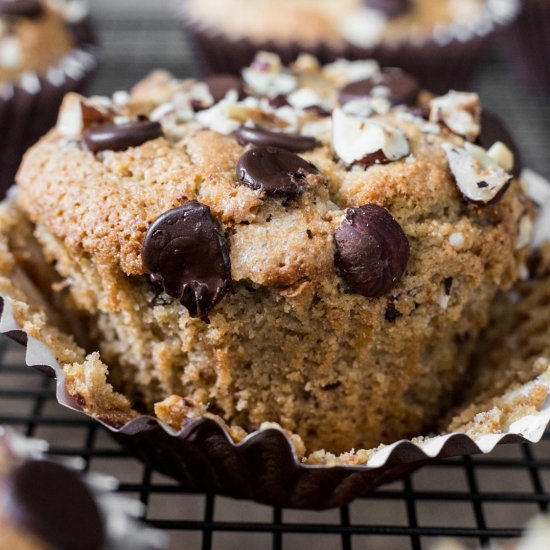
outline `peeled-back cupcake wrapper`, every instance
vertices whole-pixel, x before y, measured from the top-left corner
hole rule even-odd
[[[181,22],[192,38],[204,67],[207,72],[229,72],[240,74],[241,69],[251,63],[258,50],[272,51],[280,55],[284,65],[290,64],[301,53],[306,51],[318,58],[321,64],[327,64],[341,58],[353,60],[374,58],[382,65],[399,67],[416,76],[426,88],[438,93],[444,93],[451,89],[466,89],[494,34],[510,23],[517,14],[516,4],[511,2],[510,7],[492,21],[487,21],[485,25],[475,29],[466,29],[460,26],[451,27],[447,33],[442,33],[440,29],[431,37],[422,42],[402,41],[395,44],[381,44],[367,49],[348,43],[336,48],[324,43],[305,45],[298,40],[289,44],[280,43],[273,41],[255,42],[246,38],[235,40],[194,20],[186,15],[185,5],[181,12]]]
[[[515,23],[510,27],[509,36],[506,42],[509,54],[515,70],[519,77],[531,84],[538,87],[550,94],[550,72],[548,68],[550,61],[550,44],[548,40],[548,34],[550,30],[550,5],[547,0],[524,0],[522,13]]]
[[[79,23],[71,25],[71,31],[75,37],[76,47],[60,60],[56,66],[50,68],[43,77],[32,72],[24,73],[17,82],[1,86],[0,91],[0,154],[0,199],[4,196],[7,188],[13,184],[13,180],[23,153],[48,130],[55,124],[58,110],[64,96],[69,92],[83,92],[97,70],[97,51],[89,20],[86,19]]]
[[[384,483],[397,479],[435,459],[475,454],[489,454],[498,444],[539,442],[550,421],[550,397],[549,396],[537,413],[516,417],[505,432],[482,435],[473,438],[463,433],[454,433],[415,440],[401,440],[375,450],[364,465],[313,465],[300,462],[291,441],[283,431],[274,428],[260,429],[250,434],[238,444],[234,443],[224,427],[210,417],[188,420],[184,428],[177,432],[154,417],[143,415],[123,425],[115,425],[99,420],[131,453],[153,468],[180,481],[188,489],[251,499],[268,504],[284,507],[324,509],[342,505]],[[26,347],[25,364],[46,372],[57,379],[56,394],[59,404],[82,413],[82,406],[68,394],[65,385],[65,375],[52,350],[23,331],[12,314],[12,298],[1,295],[0,331]],[[529,182],[530,194],[543,208],[536,229],[535,242],[550,239],[550,183],[526,169],[523,176]],[[544,386],[550,395],[550,371],[505,395],[511,400],[520,395],[528,395],[534,386]]]

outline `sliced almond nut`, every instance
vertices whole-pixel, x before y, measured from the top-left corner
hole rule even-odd
[[[479,134],[481,129],[481,109],[478,94],[472,93],[450,91],[448,94],[432,99],[430,103],[430,122],[437,123],[442,123],[453,132],[466,138],[471,141],[475,140]]]
[[[449,165],[458,189],[465,199],[480,204],[491,204],[497,202],[502,196],[508,187],[512,179],[511,175],[505,171],[480,147],[467,143],[462,147],[455,146],[449,143],[445,143],[441,146],[445,152]]]
[[[86,130],[95,125],[112,121],[112,115],[107,109],[92,104],[90,101],[76,93],[70,93],[65,96],[58,115],[57,126],[58,131],[63,135],[69,137],[78,137]]]
[[[354,116],[347,114],[341,109],[336,109],[333,113],[333,128],[332,143],[334,150],[340,159],[347,165],[359,164],[368,165],[376,163],[384,163],[398,160],[408,155],[410,151],[409,144],[405,135],[401,130],[378,121],[367,118]]]

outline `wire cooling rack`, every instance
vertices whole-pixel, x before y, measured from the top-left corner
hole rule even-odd
[[[60,407],[55,400],[53,382],[44,375],[23,365],[23,348],[0,336],[0,424],[9,425],[26,434],[48,440],[53,454],[84,457],[87,468],[116,476],[121,480],[120,491],[140,499],[146,506],[145,520],[170,533],[173,549],[197,550],[272,549],[358,550],[429,549],[442,537],[455,537],[470,547],[517,536],[526,522],[537,513],[547,511],[550,503],[550,435],[536,446],[503,445],[489,456],[445,460],[426,467],[401,481],[385,486],[375,493],[342,508],[325,512],[304,512],[275,509],[249,502],[185,492],[173,481],[149,470],[125,453],[105,431],[83,416]],[[187,46],[166,2],[151,2],[147,0],[94,0],[93,5],[103,48],[103,64],[92,92],[109,95],[116,89],[127,89],[154,67],[165,67],[182,77],[194,74],[195,68],[192,52]],[[527,165],[550,176],[550,102],[517,84],[509,73],[503,57],[493,55],[480,74],[475,87],[482,97],[483,103],[506,118],[519,141]]]
[[[172,538],[172,549],[201,550],[259,549],[296,550],[311,547],[317,550],[410,549],[429,549],[442,537],[454,537],[473,547],[490,542],[518,536],[525,523],[538,512],[547,511],[550,503],[550,435],[537,445],[504,445],[488,456],[444,460],[426,467],[401,481],[390,484],[348,506],[324,512],[309,512],[277,509],[249,502],[186,492],[171,480],[150,470],[126,454],[104,430],[84,416],[59,406],[55,398],[53,382],[45,375],[23,364],[23,348],[0,336],[0,425],[9,425],[28,436],[44,438],[51,443],[51,454],[83,457],[87,468],[116,476],[121,480],[119,491],[140,499],[147,507],[144,519],[154,526],[166,530]]]

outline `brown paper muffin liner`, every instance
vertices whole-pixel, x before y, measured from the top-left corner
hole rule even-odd
[[[298,41],[284,44],[273,41],[254,42],[246,38],[235,40],[191,18],[186,12],[184,2],[180,18],[182,25],[191,38],[194,45],[203,70],[207,73],[229,73],[239,74],[242,68],[250,64],[258,50],[274,52],[280,55],[284,65],[290,64],[301,52],[307,52],[316,56],[323,65],[341,58],[353,60],[368,59],[376,59],[382,66],[399,67],[419,78],[424,87],[436,93],[444,93],[451,89],[466,89],[495,35],[509,24],[517,14],[517,10],[512,5],[509,11],[501,14],[478,28],[464,29],[466,28],[449,29],[447,36],[435,35],[422,42],[402,41],[395,44],[381,44],[371,48],[362,48],[346,42],[340,47],[322,43],[306,45]]]
[[[500,383],[500,370],[491,363],[498,376],[491,378],[490,389],[494,395],[479,400],[477,395],[464,405],[454,432],[399,441],[370,450],[352,451],[337,458],[327,453],[303,459],[292,435],[270,424],[264,425],[238,442],[234,441],[226,424],[212,416],[186,419],[183,429],[177,431],[154,417],[146,415],[132,417],[111,405],[92,414],[84,411],[85,401],[76,390],[68,391],[68,363],[82,361],[70,349],[76,349],[69,333],[57,328],[49,314],[52,301],[23,273],[32,251],[32,243],[28,243],[25,231],[17,222],[5,227],[6,234],[0,247],[0,332],[26,346],[25,364],[45,372],[56,379],[56,395],[60,405],[93,417],[101,424],[133,454],[154,469],[176,479],[190,490],[222,494],[282,507],[325,509],[345,504],[385,483],[399,478],[436,459],[490,453],[498,444],[538,442],[550,422],[550,356],[537,359],[539,367],[516,381]],[[537,225],[536,243],[550,236],[550,186],[543,179],[532,174],[533,198],[546,205]],[[9,253],[9,227],[14,231],[13,238],[19,241],[19,253]],[[548,295],[550,280],[547,276],[539,285]],[[95,374],[84,365],[84,377],[93,379]],[[39,278],[45,274],[31,270],[31,277]],[[103,394],[92,391],[99,403]],[[65,356],[64,366],[55,356]],[[493,392],[492,383],[499,385]]]
[[[506,42],[511,61],[516,73],[522,80],[546,93],[550,93],[550,72],[549,68],[550,62],[550,3],[546,0],[523,0],[523,8],[521,14],[509,30],[509,38]]]
[[[98,51],[90,20],[87,18],[78,23],[71,24],[70,29],[74,36],[76,46],[43,76],[32,73],[26,73],[16,82],[0,86],[0,165],[0,198],[4,197],[7,190],[13,183],[15,174],[22,156],[26,150],[54,125],[61,102],[67,92],[84,92],[96,72]]]

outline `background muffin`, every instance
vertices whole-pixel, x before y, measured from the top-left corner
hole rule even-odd
[[[419,77],[427,88],[442,92],[451,88],[465,89],[488,44],[488,40],[499,27],[508,23],[516,15],[518,4],[515,0],[504,0],[498,3],[481,0],[454,1],[450,0],[435,2],[431,0],[346,0],[337,2],[333,0],[222,0],[183,0],[183,17],[208,70],[215,72],[236,72],[250,63],[257,49],[267,49],[279,53],[285,63],[291,62],[299,52],[308,51],[314,54],[324,63],[341,57],[356,59],[376,58],[383,65],[400,67]]]
[[[23,152],[55,123],[56,113],[63,97],[69,91],[82,91],[96,68],[94,41],[90,31],[85,5],[77,0],[4,0],[0,2],[0,124],[2,128],[0,139],[0,187],[2,196],[11,184]]]
[[[525,81],[547,93],[550,93],[550,73],[548,69],[550,62],[550,45],[548,39],[548,30],[550,26],[550,3],[546,0],[523,0],[521,15],[510,28],[508,48],[516,73]]]

